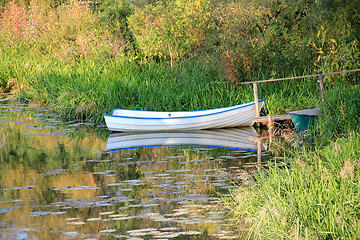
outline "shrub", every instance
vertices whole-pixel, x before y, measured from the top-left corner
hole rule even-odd
[[[88,3],[77,0],[71,0],[61,5],[54,7],[50,6],[46,1],[38,0],[33,0],[27,5],[19,5],[14,2],[10,2],[5,6],[0,19],[0,26],[2,30],[0,34],[1,44],[3,49],[7,49],[21,51],[22,53],[31,52],[41,56],[51,55],[63,61],[77,61],[82,58],[93,58],[110,51],[109,50],[110,43],[108,33],[101,25],[97,17],[92,13]]]
[[[176,61],[184,57],[193,56],[196,50],[199,52],[204,45],[210,28],[212,17],[211,10],[213,6],[209,0],[192,0],[190,1],[160,1],[155,4],[150,4],[143,7],[136,7],[133,14],[128,19],[130,28],[132,32],[138,48],[146,59],[151,59],[153,58],[168,59],[172,61]]]

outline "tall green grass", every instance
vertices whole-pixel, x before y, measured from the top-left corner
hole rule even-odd
[[[225,80],[212,75],[207,66],[191,62],[174,67],[155,63],[142,66],[131,63],[110,62],[103,65],[95,63],[85,63],[75,67],[66,67],[56,66],[33,74],[30,81],[26,82],[28,89],[23,92],[23,99],[48,104],[55,110],[70,118],[85,118],[95,121],[101,121],[103,112],[109,112],[114,108],[120,108],[150,110],[166,110],[170,111],[181,110],[191,110],[221,107],[252,101],[252,93],[232,85]]]
[[[360,123],[359,119],[360,111],[359,86],[348,86],[334,87],[326,91],[325,102],[321,103],[322,114],[315,128],[306,134],[313,146],[305,145],[295,149],[283,146],[282,158],[276,158],[269,164],[268,168],[260,171],[256,178],[256,182],[251,188],[240,185],[232,192],[232,197],[223,199],[225,208],[231,210],[234,215],[238,217],[241,226],[245,227],[245,235],[250,239],[360,239],[360,170]]]
[[[31,102],[46,104],[55,111],[62,113],[65,118],[81,118],[97,122],[103,121],[102,113],[109,112],[114,108],[122,108],[144,110],[168,111],[197,110],[229,106],[254,101],[252,85],[236,85],[227,81],[219,72],[214,65],[199,61],[186,61],[174,64],[150,62],[144,65],[139,65],[134,62],[112,60],[101,63],[97,61],[81,61],[77,64],[68,64],[50,57],[46,59],[28,58],[20,58],[8,55],[0,59],[0,69],[6,69],[6,75],[10,72],[12,76],[22,88],[21,95],[23,100]],[[292,110],[316,106],[319,94],[316,88],[316,82],[312,79],[306,79],[299,82],[266,83],[259,86],[259,98],[266,98],[266,103],[262,114],[280,114]]]
[[[360,207],[359,162],[360,134],[353,134],[348,138],[340,139],[322,149],[318,149],[314,152],[298,151],[293,159],[289,159],[285,168],[272,163],[267,171],[261,171],[257,177],[257,183],[250,189],[240,185],[233,194],[232,198],[224,200],[226,208],[231,209],[232,213],[237,216],[242,225],[246,226],[247,237],[257,239],[358,239],[360,235],[360,223],[359,219]]]
[[[260,83],[259,86],[260,96],[267,99],[266,114],[273,115],[282,114],[286,113],[290,111],[303,109],[317,107],[319,103],[320,99],[320,91],[319,91],[316,79],[312,78],[303,79],[266,83]],[[305,73],[292,73],[295,74],[288,77],[295,76],[300,76]]]
[[[315,134],[322,136],[326,138],[342,137],[347,136],[349,131],[358,130],[360,125],[360,87],[357,85],[345,85],[341,86],[336,86],[325,92],[325,102],[320,102],[320,104],[322,115],[320,121],[320,123],[317,127]]]
[[[252,86],[235,86],[242,81],[296,76],[337,69],[357,68],[359,55],[357,35],[349,30],[356,16],[327,18],[346,14],[338,9],[353,9],[343,2],[336,9],[328,8],[325,15],[313,14],[324,7],[319,3],[296,3],[286,6],[270,1],[266,5],[258,1],[250,5],[243,1],[210,1],[196,0],[189,4],[178,2],[159,1],[155,4],[127,0],[117,1],[104,0],[97,2],[44,0],[3,2],[0,11],[0,92],[18,84],[18,90],[24,90],[26,99],[50,104],[64,115],[100,121],[100,113],[115,107],[156,110],[191,110],[226,106],[251,101]],[[274,115],[293,110],[317,106],[319,97],[315,78],[285,82],[260,84],[260,98],[267,98],[263,113]],[[344,75],[342,79],[332,79],[330,83],[356,82],[355,78]],[[299,20],[312,24],[298,24]],[[299,8],[306,14],[298,15]]]

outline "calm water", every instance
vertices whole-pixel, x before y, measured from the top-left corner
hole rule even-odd
[[[148,147],[152,145],[161,145],[161,136],[128,136],[111,134],[102,126],[97,126],[75,122],[64,122],[46,110],[13,103],[0,102],[0,239],[164,239],[236,239],[231,227],[231,219],[219,206],[219,197],[227,195],[234,181],[249,182],[257,164],[256,151],[250,151],[198,146],[158,147]],[[245,140],[238,141],[248,149],[256,149],[256,145],[245,136]],[[185,144],[186,139],[173,136],[178,139],[170,145]],[[127,141],[135,137],[137,142],[133,141],[124,146],[124,136]],[[145,148],[138,148],[145,143],[149,146]],[[201,145],[210,145],[208,139]],[[248,134],[255,133],[251,130],[245,130]],[[125,150],[115,150],[118,148],[129,148]]]

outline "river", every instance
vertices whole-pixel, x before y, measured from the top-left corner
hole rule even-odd
[[[186,142],[188,138],[195,138],[190,133],[186,139],[181,135],[169,136],[111,133],[104,126],[75,121],[64,121],[53,113],[40,107],[5,101],[0,104],[0,239],[183,239],[238,239],[232,228],[231,215],[221,209],[219,202],[236,183],[248,184],[252,182],[257,164],[256,144],[250,140],[248,135],[257,135],[254,129],[239,130],[244,139],[235,142],[237,149],[231,149],[217,132],[206,131],[205,141],[203,132],[196,136],[195,143],[199,142],[198,146]]]

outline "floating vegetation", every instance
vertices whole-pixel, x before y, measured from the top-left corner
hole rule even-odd
[[[73,221],[81,219],[79,218],[67,218],[64,220],[69,221]]]
[[[110,215],[115,213],[112,211],[108,212],[100,212],[99,215]]]
[[[70,222],[66,224],[75,225],[84,225],[87,223],[80,221],[78,222]]]
[[[85,220],[91,222],[97,221],[101,221],[103,219],[101,218],[89,218]]]
[[[32,112],[24,113],[25,107],[14,115],[15,119],[24,119],[24,123],[8,126],[11,110],[5,114],[4,123],[0,123],[2,131],[0,135],[0,153],[8,160],[4,161],[0,158],[0,179],[3,193],[0,197],[0,213],[19,226],[42,226],[42,229],[58,229],[50,231],[30,229],[28,233],[40,239],[84,238],[89,239],[106,236],[127,239],[176,239],[184,236],[214,234],[228,227],[225,220],[227,216],[214,208],[218,203],[218,194],[224,195],[228,193],[227,188],[232,186],[229,176],[239,175],[244,159],[240,165],[239,158],[219,158],[234,153],[230,150],[225,150],[202,148],[200,153],[198,148],[157,148],[137,149],[107,153],[101,151],[104,140],[90,134],[76,131],[70,133],[68,124],[59,121],[45,119],[54,117],[42,112],[40,121],[26,115]],[[6,222],[0,222],[0,238],[9,238],[16,230]],[[59,129],[47,128],[51,123]],[[19,223],[19,216],[23,217],[24,223]],[[215,237],[220,239],[228,234]],[[24,117],[19,117],[20,112]],[[14,158],[11,154],[17,154]]]
[[[161,228],[158,230],[163,231],[180,231],[181,229],[177,227],[164,227],[166,228]]]
[[[104,230],[100,230],[100,233],[112,233],[118,231],[115,229],[108,229]]]
[[[118,217],[112,218],[112,220],[117,221],[129,220],[130,219],[134,218],[136,217],[129,216],[126,216],[122,217]]]
[[[72,237],[78,236],[80,234],[77,232],[72,232],[74,231],[70,232],[65,232],[64,235]]]

